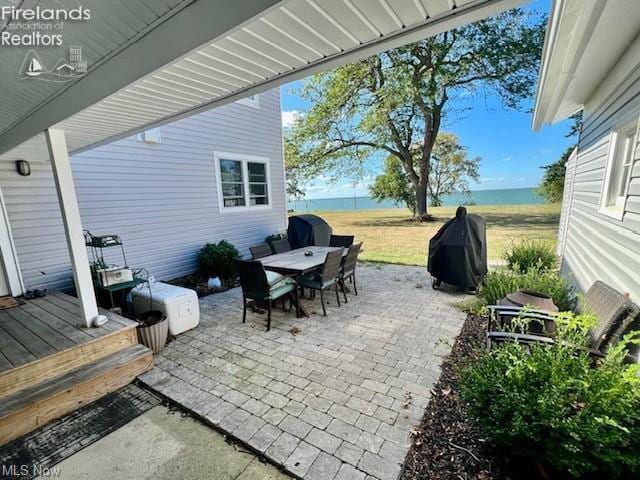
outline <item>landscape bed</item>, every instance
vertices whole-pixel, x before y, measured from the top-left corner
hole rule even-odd
[[[460,395],[458,383],[460,367],[472,359],[474,350],[483,342],[486,330],[486,319],[469,315],[465,322],[449,356],[445,358],[441,367],[442,373],[437,383],[432,389],[432,396],[421,423],[412,433],[413,444],[406,458],[401,480],[417,480],[427,478],[433,480],[457,478],[463,479],[497,480],[511,478],[508,474],[510,469],[504,456],[499,456],[487,446],[484,440],[470,422]],[[523,478],[521,472],[514,478]]]

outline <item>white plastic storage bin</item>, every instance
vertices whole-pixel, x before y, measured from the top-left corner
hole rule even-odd
[[[134,312],[139,314],[149,310],[158,310],[163,312],[167,316],[169,332],[172,335],[177,335],[191,329],[195,328],[199,323],[199,305],[197,295],[194,290],[159,282],[151,284],[152,305],[149,302],[149,286],[145,284],[140,285],[133,289],[131,293]]]

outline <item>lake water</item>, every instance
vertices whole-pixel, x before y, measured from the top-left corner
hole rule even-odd
[[[454,193],[443,197],[443,206],[454,206],[464,204],[487,205],[505,205],[538,204],[544,203],[544,199],[536,195],[534,188],[486,190],[473,191],[468,194]],[[353,197],[318,199],[307,199],[288,202],[288,208],[295,211],[338,211],[395,208],[407,208],[403,203],[399,205],[392,201],[386,200],[380,202],[367,196]]]

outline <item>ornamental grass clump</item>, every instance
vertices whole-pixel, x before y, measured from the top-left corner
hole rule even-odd
[[[525,240],[519,243],[513,244],[505,251],[504,257],[510,270],[522,272],[526,272],[532,269],[539,271],[557,270],[558,266],[558,261],[553,246],[548,242],[529,240]]]
[[[588,345],[587,326],[593,323],[593,318],[564,314],[558,319],[557,342],[552,345],[534,344],[529,347],[515,342],[508,342],[496,348],[478,351],[478,358],[461,371],[461,395],[466,404],[468,413],[480,432],[494,447],[515,459],[536,463],[552,477],[569,475],[576,478],[638,478],[640,468],[640,365],[624,363],[628,343],[638,343],[638,336],[629,335],[609,350],[604,358],[596,362],[586,351],[574,345]]]
[[[528,289],[551,297],[558,308],[562,311],[575,310],[577,299],[574,288],[555,270],[540,270],[536,268],[531,268],[525,272],[501,269],[488,272],[478,293],[478,297],[487,305],[494,305],[508,294],[520,289]]]

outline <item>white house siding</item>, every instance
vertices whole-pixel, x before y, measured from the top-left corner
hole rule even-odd
[[[96,234],[119,234],[124,242],[129,265],[145,268],[159,279],[168,279],[195,271],[197,251],[206,243],[225,239],[236,245],[244,255],[249,246],[262,241],[268,235],[286,228],[286,212],[280,104],[279,93],[276,89],[260,95],[258,109],[244,104],[232,104],[184,119],[161,128],[162,140],[159,144],[146,143],[132,137],[77,155],[72,160],[74,177],[84,227]],[[69,288],[72,282],[68,256],[50,165],[33,163],[31,177],[19,177],[12,164],[0,165],[0,182],[7,207],[18,256],[26,287]],[[271,209],[220,214],[219,210],[214,157],[214,151],[260,156],[270,159]],[[118,255],[108,257],[117,262]]]
[[[584,111],[584,123],[579,142],[572,204],[563,206],[564,210],[571,207],[562,268],[572,276],[580,289],[584,292],[595,280],[601,280],[624,292],[628,292],[635,301],[640,301],[640,152],[636,150],[635,164],[623,219],[619,220],[599,212],[600,197],[603,190],[606,166],[610,145],[611,130],[631,114],[640,116],[640,68],[636,68],[615,90],[614,94],[601,101],[588,103]]]

